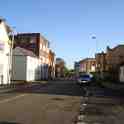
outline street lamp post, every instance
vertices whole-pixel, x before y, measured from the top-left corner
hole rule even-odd
[[[13,54],[14,40],[14,30],[12,28],[11,35],[12,38],[11,39],[10,52],[10,69],[9,74],[10,76],[9,80],[9,84],[12,84],[13,71],[12,67],[13,69],[12,64],[13,66]]]
[[[12,84],[13,71],[13,65],[12,67],[13,63],[13,53],[14,41],[14,28],[13,30],[12,37],[12,41],[11,54],[11,82]]]
[[[94,41],[95,39],[96,45],[95,56],[96,56],[99,51],[98,48],[98,43],[97,39],[95,35],[94,35],[91,37]],[[97,62],[95,67],[97,70],[98,67]]]
[[[98,51],[98,43],[97,39],[95,35],[94,35],[91,37],[94,41],[95,39],[96,45],[96,54]]]

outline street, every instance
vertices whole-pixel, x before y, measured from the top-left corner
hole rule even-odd
[[[25,88],[20,86],[17,90],[9,92],[10,93],[4,93],[0,94],[1,101],[0,102],[0,118],[1,124],[12,124],[53,124],[70,124],[74,122],[79,112],[80,104],[80,96],[83,95],[83,90],[78,86],[73,83],[67,81],[61,82],[63,81],[59,81],[54,82],[49,82],[45,84],[38,84],[28,87]]]
[[[1,93],[0,96],[0,124],[112,124],[110,123],[117,124],[123,124],[124,122],[123,116],[124,114],[124,109],[123,102],[124,104],[123,96],[118,95],[107,89],[98,87],[99,86],[90,86],[86,87],[87,91],[87,93],[85,93],[84,88],[78,85],[77,85],[75,81],[48,81],[50,82],[42,83],[36,83],[32,85],[28,86],[24,85],[16,87],[16,89],[5,93]]]
[[[124,124],[124,27],[124,17],[123,10],[124,0],[90,0],[37,0],[26,0],[16,1],[2,0],[0,3],[0,79],[0,124]]]

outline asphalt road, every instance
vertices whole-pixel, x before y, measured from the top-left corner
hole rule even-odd
[[[81,97],[84,93],[83,89],[79,86],[76,85],[75,82],[71,81],[56,81],[54,82],[50,82],[43,84],[38,84],[38,83],[34,85],[26,86],[23,85],[16,88],[16,90],[8,92],[9,93],[1,93],[0,96],[0,124],[71,124],[75,123],[76,118],[79,113],[80,107]]]
[[[123,97],[122,95],[118,94],[118,92],[111,91],[110,89],[101,88],[97,86],[94,85],[86,87],[85,88],[76,84],[74,81],[49,81],[51,82],[41,83],[39,82],[32,85],[24,85],[16,87],[16,89],[12,91],[4,93],[0,93],[0,124],[74,124],[78,123],[83,124],[112,124],[110,123],[116,124],[122,124],[124,123],[123,117],[124,116]],[[83,116],[84,121],[80,119],[80,116]],[[119,119],[122,123],[119,122],[118,119]],[[107,117],[111,117],[107,119]]]

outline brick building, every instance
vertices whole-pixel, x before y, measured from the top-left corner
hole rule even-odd
[[[107,65],[106,58],[106,53],[102,52],[103,53],[99,53],[95,55],[96,59],[96,71],[99,72],[103,72],[107,71],[107,67],[106,63]]]
[[[118,76],[120,64],[124,62],[124,45],[119,45],[113,48],[109,48],[108,46],[105,54],[104,52],[96,54],[96,58],[97,68],[96,67],[97,72],[101,72],[102,75],[104,71],[105,72],[108,72],[114,80],[117,80],[118,78]]]
[[[60,58],[56,58],[55,72],[55,74],[57,78],[64,77],[64,72],[65,64],[64,60]]]
[[[49,50],[49,67],[48,71],[49,75],[48,73],[49,78],[54,79],[55,77],[55,53],[51,51],[53,50]]]
[[[107,47],[107,51],[106,55],[107,65],[110,71],[112,69],[117,69],[118,68],[120,64],[124,62],[124,45],[119,45],[115,47],[111,49],[112,48]]]
[[[85,73],[95,72],[96,65],[96,61],[95,58],[87,58],[85,59],[84,59],[80,61],[79,62],[80,67],[79,68],[79,72],[87,72]]]
[[[25,48],[26,49],[32,51],[39,59],[41,64],[41,68],[40,66],[42,73],[41,71],[42,77],[41,75],[42,79],[48,79],[49,69],[49,65],[51,65],[51,61],[53,60],[53,64],[54,63],[54,59],[51,60],[48,60],[51,58],[48,56],[52,55],[50,51],[49,44],[50,44],[48,40],[45,38],[39,33],[22,33],[15,35],[15,42],[14,46],[17,47]]]
[[[19,33],[21,34],[17,34],[15,37],[15,47],[19,46],[20,47],[24,48],[33,52],[40,58],[43,63],[48,63],[48,59],[49,47],[49,41],[44,38],[40,33]]]

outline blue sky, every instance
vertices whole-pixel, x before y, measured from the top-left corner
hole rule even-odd
[[[16,31],[20,33],[21,32],[39,32],[43,34],[51,43],[51,47],[53,48],[55,52],[57,57],[61,57],[65,59],[66,62],[69,67],[73,67],[73,62],[82,59],[86,57],[93,57],[96,51],[106,50],[105,49],[108,44],[112,47],[117,46],[115,45],[124,43],[124,0],[0,0],[0,16],[4,17],[10,25],[16,27]],[[96,40],[91,39],[92,35],[96,35]],[[96,48],[97,45],[100,48]]]

